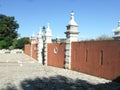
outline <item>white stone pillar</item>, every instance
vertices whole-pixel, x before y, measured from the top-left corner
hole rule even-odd
[[[31,46],[30,50],[31,48],[30,53],[31,57],[33,57],[32,52],[33,54],[33,46],[36,42],[36,38],[34,34],[34,32],[31,37]]]
[[[71,19],[69,23],[66,27],[67,27],[67,31],[65,32],[66,36],[66,48],[65,57],[66,55],[65,60],[65,68],[67,69],[71,69],[71,43],[77,41],[78,41],[78,37],[79,33],[78,30],[78,26],[76,22],[74,20],[74,14],[72,11],[71,15]]]
[[[48,56],[47,48],[47,44],[52,42],[52,35],[51,30],[49,24],[49,22],[45,32],[45,42],[44,53],[44,57],[45,61],[44,62],[46,66],[47,64],[47,54]]]
[[[37,53],[38,57],[37,55],[38,61],[41,65],[42,63],[43,65],[43,42],[41,29],[38,34],[38,55]]]

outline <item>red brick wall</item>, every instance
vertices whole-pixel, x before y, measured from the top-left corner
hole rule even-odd
[[[32,56],[32,59],[33,58],[37,60],[37,45],[35,44],[32,45],[32,49],[31,46],[30,44],[26,44],[25,47],[25,52],[24,50],[25,54],[26,54],[30,56]],[[32,55],[31,54],[31,48],[32,50]]]
[[[85,73],[93,75],[100,77],[102,77],[108,79],[112,79],[110,80],[117,78],[119,75],[120,77],[120,41],[98,41],[94,42],[76,42],[72,43],[72,50],[71,65],[71,69],[74,70]]]
[[[31,52],[30,44],[26,44],[25,47],[24,53],[30,56],[31,56],[30,50]]]
[[[32,57],[37,60],[37,44],[33,44],[32,49]]]
[[[48,58],[47,56],[48,60],[47,63],[48,61],[48,65],[57,67],[64,68],[64,64],[65,52],[65,43],[51,43],[53,44],[48,44]],[[57,48],[56,53],[55,53],[54,49]]]

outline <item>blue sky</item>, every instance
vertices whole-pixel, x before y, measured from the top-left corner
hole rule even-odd
[[[8,16],[13,16],[16,18],[15,19],[20,26],[18,30],[18,34],[19,33],[21,37],[30,37],[34,31],[35,35],[37,35],[39,31],[39,28],[47,25],[47,23],[50,23],[50,25],[52,32],[53,38],[57,37],[57,36],[61,37],[65,37],[64,31],[65,32],[66,30],[66,26],[68,23],[70,19],[70,15],[71,11],[74,11],[75,15],[75,21],[78,23],[79,27],[79,33],[80,31],[79,38],[82,39],[90,39],[98,37],[102,35],[105,35],[112,36],[113,34],[112,30],[117,27],[118,22],[120,19],[120,0],[0,0],[0,14],[4,14]]]

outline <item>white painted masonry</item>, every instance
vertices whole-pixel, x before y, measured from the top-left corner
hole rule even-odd
[[[38,57],[38,62],[41,64],[43,64],[43,58],[42,60],[43,56],[43,42],[41,28],[38,34],[38,55],[37,53]]]
[[[37,39],[34,34],[34,31],[31,37],[31,47],[30,51],[31,49],[30,53],[31,57],[33,56],[32,54],[33,50],[32,52],[33,48],[32,50],[33,46],[33,44],[36,44],[37,43]]]
[[[65,68],[67,69],[71,69],[71,42],[78,41],[78,37],[79,33],[78,30],[78,26],[74,19],[74,12],[71,12],[71,16],[69,24],[65,27],[67,27],[67,31],[65,32],[66,36],[66,48],[65,57],[66,55],[65,60]]]
[[[118,26],[114,31],[113,29],[114,34],[113,38],[116,40],[120,40],[120,21],[118,21]]]
[[[52,35],[49,23],[48,23],[45,33],[45,42],[44,53],[44,57],[45,61],[44,59],[44,64],[47,65],[47,52],[48,54],[47,49],[47,45],[48,43],[52,43]]]

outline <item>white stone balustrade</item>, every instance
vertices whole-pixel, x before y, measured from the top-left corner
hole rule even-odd
[[[22,49],[15,49],[11,50],[7,49],[1,49],[0,52],[0,54],[6,54],[15,53],[19,54],[20,53],[24,53]]]

